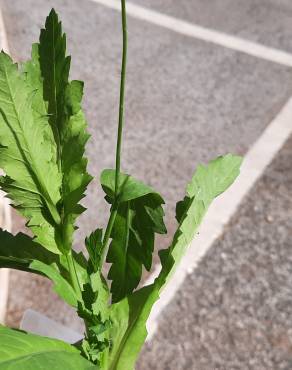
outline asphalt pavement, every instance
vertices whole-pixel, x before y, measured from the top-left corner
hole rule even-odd
[[[282,108],[292,93],[292,68],[181,34],[129,16],[129,55],[126,100],[126,118],[122,165],[123,170],[153,186],[166,199],[166,218],[170,236],[159,240],[159,247],[166,246],[175,228],[174,211],[175,202],[183,197],[185,187],[198,163],[228,152],[244,155]],[[291,140],[284,148],[242,205],[219,241],[215,243],[193,274],[188,277],[176,297],[163,314],[157,334],[143,352],[138,369],[182,370],[239,369],[291,369],[292,328],[289,301],[292,275],[289,248],[291,241],[289,222],[291,191]],[[105,223],[107,212],[98,180],[101,169],[113,167],[118,108],[119,76],[121,57],[121,29],[119,12],[89,0],[0,0],[11,53],[17,61],[22,61],[29,57],[31,43],[37,40],[40,28],[52,5],[59,13],[68,37],[68,49],[72,57],[72,77],[85,81],[84,107],[92,136],[87,148],[90,172],[96,179],[91,185],[84,203],[89,209],[80,221],[80,228],[74,244],[81,250],[85,234]],[[134,3],[203,27],[222,32],[287,52],[292,52],[292,4],[287,0],[278,1],[264,0],[215,0],[208,2],[201,0],[154,0],[135,0]],[[12,272],[8,322],[17,326],[24,308],[32,307],[63,323],[78,329],[79,324],[50,290],[50,285],[41,278],[32,278],[23,273]],[[14,230],[20,227],[18,219]],[[32,295],[37,289],[39,297]]]

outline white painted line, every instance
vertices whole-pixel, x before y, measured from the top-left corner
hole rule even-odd
[[[127,2],[127,14],[138,19],[157,25],[184,35],[225,47],[237,51],[262,59],[287,66],[292,67],[292,54],[280,50],[265,46],[255,42],[250,41],[207,28],[203,27],[160,13],[129,2]],[[120,1],[116,0],[90,0],[96,3],[98,3],[115,10],[120,10]]]
[[[4,323],[7,305],[8,296],[9,270],[7,269],[0,269],[0,323]],[[4,197],[4,193],[0,191],[0,227],[7,230],[11,230],[11,215],[10,210],[9,203],[8,199]],[[9,50],[8,45],[7,37],[4,24],[3,17],[1,9],[0,10],[0,44],[1,48],[6,52]],[[2,174],[0,169],[0,175]]]
[[[243,163],[240,176],[227,192],[215,200],[208,212],[200,229],[200,233],[190,245],[178,268],[169,283],[163,291],[160,299],[154,306],[147,324],[148,333],[149,333],[147,340],[151,339],[155,333],[161,312],[166,308],[182,285],[186,276],[194,270],[199,262],[216,240],[222,235],[224,228],[228,223],[237,210],[244,198],[260,177],[289,137],[292,133],[292,96],[284,107],[246,154]],[[153,281],[159,272],[157,268],[154,273],[147,282],[147,284]]]

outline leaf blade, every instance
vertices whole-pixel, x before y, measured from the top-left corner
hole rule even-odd
[[[69,81],[70,56],[66,56],[66,36],[63,32],[61,23],[56,12],[53,8],[46,20],[45,28],[41,30],[39,43],[33,48],[32,61],[28,63],[26,69],[29,79],[35,88],[40,90],[44,100],[47,113],[57,148],[56,155],[59,171],[62,175],[62,183],[61,188],[62,200],[59,205],[62,220],[59,233],[60,243],[68,253],[72,245],[76,219],[85,209],[78,203],[83,199],[86,188],[92,178],[87,172],[87,160],[84,154],[86,144],[90,136],[87,132],[87,123],[81,107],[83,92],[83,81]],[[31,73],[41,77],[37,80],[30,78]]]
[[[56,166],[53,160],[54,147],[47,138],[52,135],[45,116],[35,124],[35,117],[32,110],[32,103],[33,89],[26,82],[23,76],[7,54],[1,51],[0,58],[0,154],[0,167],[4,169],[6,176],[1,178],[1,187],[13,201],[15,207],[29,220],[28,225],[36,235],[37,241],[53,252],[60,253],[54,237],[54,226],[59,223],[60,218],[57,208],[57,204],[60,198],[60,177]]]
[[[112,264],[108,276],[108,278],[112,281],[111,290],[113,302],[117,302],[121,300],[135,289],[138,285],[141,278],[143,265],[147,270],[151,269],[152,261],[152,257],[154,249],[155,233],[165,234],[166,230],[163,219],[164,214],[162,206],[164,202],[161,196],[150,187],[128,175],[121,173],[119,177],[120,184],[117,204],[117,213],[111,235],[112,239],[106,261]],[[114,203],[115,170],[104,170],[101,175],[101,183],[103,188],[106,193],[106,198],[109,203]]]
[[[44,263],[49,264],[58,263],[58,255],[52,253],[47,250],[37,243],[33,241],[30,237],[22,233],[19,233],[15,236],[8,232],[0,228],[0,268],[7,267],[24,270],[25,271],[30,271],[29,264],[34,260],[38,260]]]
[[[179,263],[188,246],[194,238],[197,230],[212,201],[229,187],[235,180],[239,174],[240,168],[242,161],[242,157],[229,155],[219,157],[205,166],[200,165],[194,175],[190,183],[187,187],[187,194],[184,200],[179,203],[177,218],[179,222],[179,226],[174,236],[173,241],[168,249],[160,251],[160,256],[162,267],[160,274],[156,280],[157,285],[161,290],[168,280]]]
[[[79,351],[72,346],[61,341],[47,338],[14,330],[1,326],[0,327],[0,369],[3,370],[17,370],[21,368],[27,370],[42,370],[45,368],[57,370],[69,369],[72,370],[82,370],[97,369],[94,365],[80,356]]]
[[[140,350],[146,338],[147,333],[146,328],[146,323],[154,303],[159,299],[159,294],[169,279],[193,237],[212,200],[231,185],[239,173],[239,169],[242,159],[236,156],[227,155],[210,162],[208,166],[200,166],[194,176],[190,184],[187,188],[187,196],[179,208],[178,220],[180,223],[172,244],[169,248],[161,254],[162,269],[160,274],[153,284],[145,287],[135,292],[121,301],[113,305],[111,309],[111,318],[113,323],[112,334],[118,340],[114,344],[110,356],[110,370],[123,370],[125,369],[134,370],[134,365]]]
[[[59,271],[52,266],[46,264],[40,261],[35,260],[30,263],[29,267],[33,270],[37,271],[47,276],[54,284],[54,289],[57,294],[67,303],[73,307],[78,307],[78,298],[75,291],[65,278],[63,278]]]

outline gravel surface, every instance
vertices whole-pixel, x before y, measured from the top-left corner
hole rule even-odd
[[[145,347],[137,370],[246,370],[287,370],[292,368],[292,256],[291,247],[292,233],[291,229],[292,209],[292,137],[255,187],[231,222],[223,237],[215,243],[201,262],[195,272],[188,276],[181,290],[162,315],[157,334],[153,341]]]

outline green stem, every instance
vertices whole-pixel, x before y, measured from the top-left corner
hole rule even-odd
[[[125,89],[126,74],[127,56],[127,30],[126,7],[126,0],[121,0],[122,16],[123,45],[121,75],[120,92],[119,113],[118,130],[116,150],[116,159],[115,182],[115,186],[114,203],[111,209],[110,217],[108,223],[103,241],[103,248],[101,262],[102,263],[105,261],[108,250],[108,245],[110,237],[117,213],[118,205],[119,179],[121,163],[121,154],[122,138],[124,118],[124,111]]]
[[[116,151],[116,162],[115,185],[115,198],[117,197],[118,193],[120,169],[121,155],[122,133],[123,129],[124,117],[124,110],[125,88],[126,73],[127,55],[127,30],[126,7],[126,0],[121,0],[122,19],[123,41],[123,48],[122,63],[121,74],[120,93],[119,114],[118,133]]]
[[[76,293],[78,298],[81,299],[82,297],[81,291],[82,292],[80,284],[77,276],[77,272],[75,266],[74,260],[72,254],[72,253],[66,255],[67,262],[68,264],[70,277],[72,285]]]

